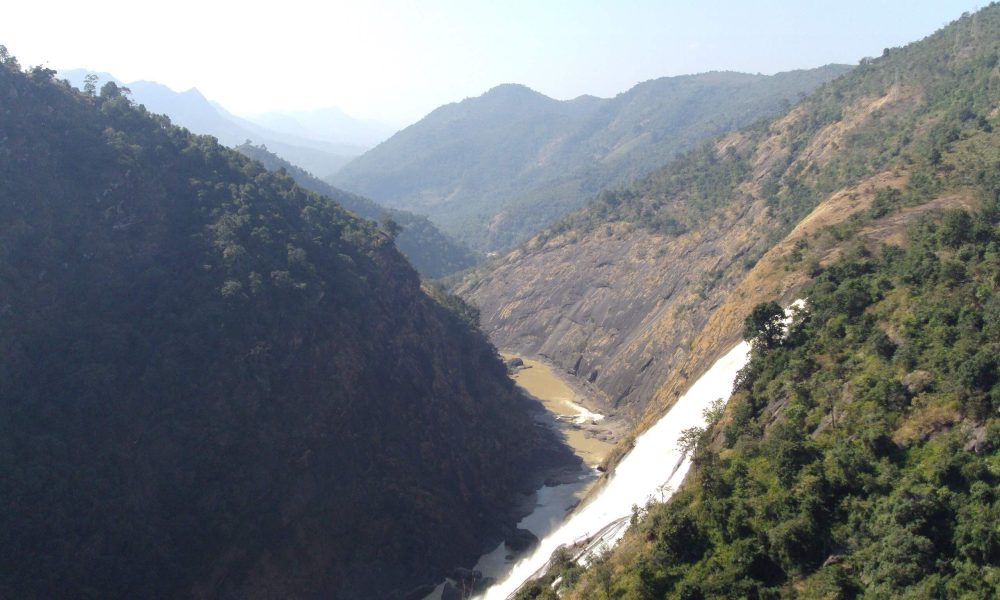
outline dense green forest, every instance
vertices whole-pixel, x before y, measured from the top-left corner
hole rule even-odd
[[[507,505],[538,457],[542,443],[494,350],[469,321],[470,312],[452,297],[446,308],[422,292],[418,276],[397,251],[389,233],[205,136],[196,136],[135,105],[115,83],[78,92],[42,66],[25,70],[0,46],[0,414],[0,597],[17,598],[398,597],[477,557],[484,541],[499,534]]]
[[[635,508],[632,531],[619,546],[584,569],[561,556],[552,572],[520,592],[520,598],[555,598],[551,584],[558,576],[562,598],[993,598],[1000,595],[1000,215],[1000,117],[995,109],[1000,99],[1000,6],[992,5],[919,42],[864,61],[850,74],[825,86],[793,110],[799,118],[758,124],[725,150],[719,142],[690,153],[633,188],[607,194],[551,231],[595,229],[618,219],[666,233],[695,229],[753,176],[764,135],[788,123],[778,174],[761,185],[773,218],[784,224],[774,235],[779,239],[828,194],[880,171],[907,174],[905,187],[879,190],[869,208],[805,241],[789,258],[786,269],[802,269],[814,279],[801,293],[806,307],[794,314],[785,336],[777,335],[782,310],[773,302],[759,305],[747,320],[745,336],[754,343],[750,362],[740,373],[724,416],[696,435],[694,466],[685,484],[670,501]],[[932,199],[940,199],[944,210],[923,215],[901,243],[869,248],[854,236],[860,229]],[[899,100],[884,103],[819,162],[800,159],[856,106],[874,98]],[[821,249],[836,243],[844,256],[829,264],[820,263]],[[958,208],[968,200],[976,210]]]
[[[468,248],[445,235],[425,217],[407,211],[385,208],[366,198],[340,190],[284,160],[263,147],[245,143],[235,148],[238,152],[260,162],[271,171],[283,170],[302,187],[333,200],[345,208],[364,218],[376,220],[386,226],[390,221],[402,228],[394,238],[397,247],[421,275],[430,278],[439,278],[476,265],[476,257]]]
[[[769,76],[722,72],[648,80],[609,100],[587,96],[559,102],[520,85],[501,85],[480,96],[442,107],[353,161],[328,180],[332,183],[388,205],[426,214],[446,231],[480,251],[501,249],[523,241],[554,220],[578,208],[604,188],[621,185],[656,168],[707,139],[780,112],[801,95],[849,70],[847,66],[830,66]]]

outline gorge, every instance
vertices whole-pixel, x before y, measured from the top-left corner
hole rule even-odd
[[[440,107],[323,181],[264,145],[227,146],[148,109],[113,79],[99,85],[89,70],[77,89],[43,64],[26,68],[0,45],[0,598],[55,598],[619,600],[738,598],[990,598],[1000,594],[1000,68],[1000,4],[990,4],[921,39],[857,62],[767,75],[718,71],[648,80],[608,99],[578,94],[560,101],[520,84],[491,85],[488,92]],[[295,91],[347,75],[316,69],[295,84]],[[345,18],[339,36],[357,27],[387,47],[399,41]],[[209,116],[222,110],[194,91],[184,100]],[[273,46],[253,63],[256,78],[285,47]],[[375,55],[359,46],[348,62],[357,69]],[[411,37],[401,36],[408,59],[422,64]],[[144,89],[179,102],[165,86]]]

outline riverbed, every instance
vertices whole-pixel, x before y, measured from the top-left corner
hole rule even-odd
[[[511,377],[525,394],[539,401],[545,410],[537,419],[560,434],[565,442],[583,462],[584,468],[577,472],[566,474],[557,481],[548,482],[525,499],[527,515],[517,524],[518,528],[527,530],[540,539],[544,539],[565,521],[567,516],[588,494],[601,475],[597,468],[614,448],[623,428],[622,423],[586,408],[588,400],[582,391],[571,384],[568,376],[540,359],[526,358],[507,352],[501,352],[504,361],[519,357],[524,364],[511,370]],[[499,581],[505,579],[521,556],[513,553],[501,542],[490,552],[482,556],[473,568],[485,577]],[[443,582],[424,600],[438,600],[444,588]]]
[[[566,442],[588,466],[595,467],[605,459],[612,449],[619,434],[617,425],[606,421],[604,415],[593,412],[584,406],[585,397],[568,383],[567,377],[559,373],[549,365],[539,360],[521,357],[524,365],[513,370],[512,377],[522,390],[542,403],[550,414],[558,421],[558,428],[562,433]],[[506,360],[514,359],[514,354],[504,352],[500,355]]]

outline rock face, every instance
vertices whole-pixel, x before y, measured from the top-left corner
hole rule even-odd
[[[664,407],[717,358],[739,340],[743,320],[755,304],[772,298],[788,303],[810,278],[802,269],[785,269],[798,244],[816,237],[821,229],[839,224],[869,208],[877,190],[905,186],[906,178],[885,172],[827,197],[812,213],[754,263],[751,257],[761,249],[761,242],[778,231],[779,225],[768,219],[765,204],[751,200],[740,202],[698,231],[671,238],[628,224],[616,223],[585,234],[571,232],[509,254],[481,279],[460,286],[458,292],[480,308],[483,327],[497,346],[524,354],[545,356],[598,392],[595,397],[608,410],[638,421],[652,401]],[[873,249],[897,236],[924,213],[950,206],[971,206],[973,198],[946,196],[874,221],[857,232],[856,239]],[[844,242],[814,247],[820,265],[828,264],[843,252]]]
[[[515,553],[522,553],[538,544],[539,540],[533,533],[525,529],[517,528],[505,539],[505,547]]]
[[[667,375],[729,289],[745,274],[741,258],[758,242],[760,229],[764,228],[762,205],[751,203],[729,213],[696,234],[671,238],[621,223],[583,235],[566,234],[550,240],[536,250],[517,250],[508,257],[485,278],[459,291],[480,308],[483,326],[497,346],[528,354],[545,356],[582,380],[588,380],[602,393],[605,409],[634,410],[637,398],[648,398]]]

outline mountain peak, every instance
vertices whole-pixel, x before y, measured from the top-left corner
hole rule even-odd
[[[609,100],[585,95],[569,101],[555,100],[523,85],[507,83],[495,87],[478,97],[442,107],[353,162],[334,176],[331,182],[394,207],[425,213],[446,231],[480,251],[493,251],[523,240],[544,225],[579,207],[589,196],[608,185],[622,183],[664,164],[675,154],[713,136],[779,111],[801,93],[808,93],[836,74],[805,72],[783,81],[761,76],[728,74],[667,79],[669,86],[650,81]]]
[[[503,108],[531,106],[541,106],[556,105],[559,101],[553,99],[522,84],[510,83],[505,83],[494,87],[478,97],[468,99],[461,104],[475,103],[480,104],[485,103],[489,104],[494,103]]]
[[[495,95],[519,95],[544,96],[544,95],[523,84],[513,83],[504,83],[495,86],[482,95],[484,96]]]

